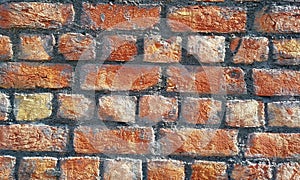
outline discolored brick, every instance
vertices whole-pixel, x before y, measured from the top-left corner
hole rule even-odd
[[[7,36],[0,35],[0,58],[1,62],[3,60],[7,60],[12,59],[13,55],[12,44],[10,38]]]
[[[16,160],[16,158],[11,156],[0,156],[0,179],[7,180],[14,180],[14,172]]]
[[[279,39],[273,41],[273,49],[274,47],[273,54],[275,59],[277,60],[276,63],[283,65],[299,65],[300,63],[300,39]]]
[[[151,180],[174,179],[175,180],[184,180],[185,177],[184,164],[183,162],[172,160],[165,160],[155,159],[153,160],[149,160],[147,164],[147,171],[148,179]]]
[[[232,173],[231,178],[235,180],[254,180],[252,179],[261,180],[271,180],[272,178],[272,171],[271,166],[264,163],[257,163],[259,164],[253,163],[248,163],[247,165],[235,164]]]
[[[9,99],[9,96],[5,95],[7,94],[1,93],[0,94],[0,121],[8,120],[9,112],[10,114],[11,107]]]
[[[227,176],[226,170],[227,168],[226,163],[222,162],[204,161],[195,161],[192,165],[192,174],[191,179],[194,180],[200,180],[198,179],[205,180],[224,180],[228,179]]]
[[[107,159],[109,160],[104,160],[103,164],[104,170],[103,180],[119,179],[126,180],[131,180],[135,179],[138,180],[142,180],[142,162],[141,160],[129,159]]]
[[[285,162],[287,163],[282,163],[278,164],[277,168],[276,179],[277,180],[288,180],[286,179],[293,180],[298,180],[300,177],[300,163],[298,162]]]

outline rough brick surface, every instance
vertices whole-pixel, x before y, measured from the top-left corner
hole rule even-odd
[[[300,163],[294,162],[289,162],[287,163],[280,163],[277,167],[276,180],[285,180],[287,179],[292,180],[296,180],[300,178]]]
[[[204,161],[195,161],[192,165],[192,174],[191,179],[194,180],[202,179],[205,180],[224,180],[228,179],[227,176],[226,170],[227,168],[226,163],[222,162]]]
[[[184,165],[183,163],[179,161],[163,160],[152,160],[147,163],[147,171],[148,179],[155,180],[170,179],[183,180],[185,176],[184,171]]]
[[[14,180],[14,169],[16,161],[16,158],[15,157],[7,156],[0,156],[0,179],[10,180]]]
[[[9,100],[9,96],[5,95],[7,94],[1,93],[0,94],[0,121],[7,120],[8,120],[9,113],[11,109],[10,101]]]
[[[261,180],[271,180],[272,177],[271,166],[263,163],[256,164],[252,163],[250,163],[247,165],[235,164],[232,173],[231,178],[235,180],[254,180],[252,179]]]
[[[10,38],[7,36],[0,35],[0,60],[8,60],[12,58],[13,56],[12,44]]]
[[[285,65],[299,65],[300,63],[300,39],[281,39],[277,40],[274,40],[273,43],[274,49],[273,53],[274,57],[277,61],[278,64]]]
[[[134,179],[141,180],[142,178],[142,162],[141,160],[125,159],[108,159],[110,160],[106,160],[103,162],[104,172],[103,178],[106,180],[115,179],[130,180]]]

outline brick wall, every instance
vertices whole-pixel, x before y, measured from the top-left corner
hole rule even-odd
[[[59,1],[19,2],[1,1],[0,8],[0,179],[76,179],[80,180],[95,179],[173,179],[191,179],[200,180],[223,179],[300,180],[300,2],[296,0],[270,1],[266,0],[170,0],[106,1]]]

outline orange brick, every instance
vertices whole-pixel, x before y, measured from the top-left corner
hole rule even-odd
[[[74,19],[74,15],[75,13],[72,5],[70,4],[51,3],[29,2],[22,2],[18,3],[12,3],[4,4],[0,5],[0,28],[40,28],[44,29],[53,28],[58,28],[67,25],[71,24]]]
[[[15,167],[16,159],[15,157],[7,156],[0,156],[0,179],[7,180],[14,180],[14,171]]]
[[[250,163],[247,165],[235,164],[232,173],[231,178],[235,180],[254,180],[252,179],[261,180],[271,180],[272,178],[271,166],[263,163],[256,164],[252,163]]]
[[[7,36],[0,35],[0,60],[7,60],[12,59],[13,55],[12,44],[10,38]]]
[[[0,93],[0,121],[8,120],[8,118],[11,106],[10,103],[9,98],[6,94],[2,93]]]
[[[182,162],[173,160],[149,160],[148,164],[147,165],[147,175],[149,180],[162,180],[167,179],[182,180],[185,178],[184,165]]]
[[[122,5],[118,5],[102,4],[93,5],[89,3],[83,3],[83,10],[84,12],[82,16],[82,22],[86,27],[96,30],[94,29],[112,30],[116,29],[125,30],[142,30],[146,29],[151,28],[159,22],[160,12],[160,6],[148,6],[144,7],[140,6]]]
[[[224,180],[228,179],[227,176],[226,170],[227,168],[226,163],[222,162],[203,161],[195,161],[192,165],[192,174],[191,179],[194,180]]]
[[[299,65],[300,63],[300,40],[299,38],[297,39],[286,39],[274,40],[273,43],[274,51],[273,49],[274,57],[277,61],[275,62],[282,65]]]
[[[282,163],[278,164],[277,168],[276,179],[277,180],[296,180],[300,178],[300,163],[296,162],[289,162],[285,163]]]
[[[104,176],[103,176],[105,180],[117,179],[128,180],[134,179],[141,180],[142,178],[142,162],[141,160],[125,159],[108,159],[110,160],[106,160],[103,162],[104,172]]]

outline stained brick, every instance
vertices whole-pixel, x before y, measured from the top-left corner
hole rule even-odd
[[[0,156],[0,179],[7,180],[14,180],[14,172],[16,160],[16,158],[11,156]]]
[[[6,94],[2,93],[0,93],[0,121],[8,120],[9,113],[11,109],[11,107],[10,103],[9,98]]]
[[[7,36],[0,35],[0,60],[7,60],[12,59],[13,55],[12,44],[10,38]]]
[[[206,180],[224,180],[228,179],[227,176],[226,170],[227,168],[226,163],[222,162],[204,161],[195,161],[192,165],[192,174],[191,179],[193,180],[197,180],[201,179]]]
[[[104,174],[103,176],[104,180],[116,179],[131,180],[135,179],[138,180],[142,180],[142,164],[141,160],[125,159],[108,159],[110,160],[105,160],[103,163],[104,170]]]
[[[185,178],[184,165],[183,163],[179,161],[169,160],[157,160],[153,159],[155,160],[149,160],[149,162],[147,164],[147,171],[148,179],[151,180],[156,180],[171,179],[182,180]]]
[[[277,180],[288,180],[286,179],[292,180],[296,180],[300,178],[300,163],[296,162],[288,162],[286,163],[282,163],[278,164],[277,168],[276,179]]]
[[[274,40],[273,43],[274,48],[273,53],[275,59],[277,60],[276,63],[283,65],[299,65],[300,63],[300,39],[281,39],[277,40]]]
[[[235,180],[251,180],[255,179],[260,180],[271,180],[272,178],[272,173],[271,166],[263,163],[257,163],[259,164],[252,163],[250,163],[246,165],[236,164],[235,163],[234,168],[232,172],[231,178]]]

